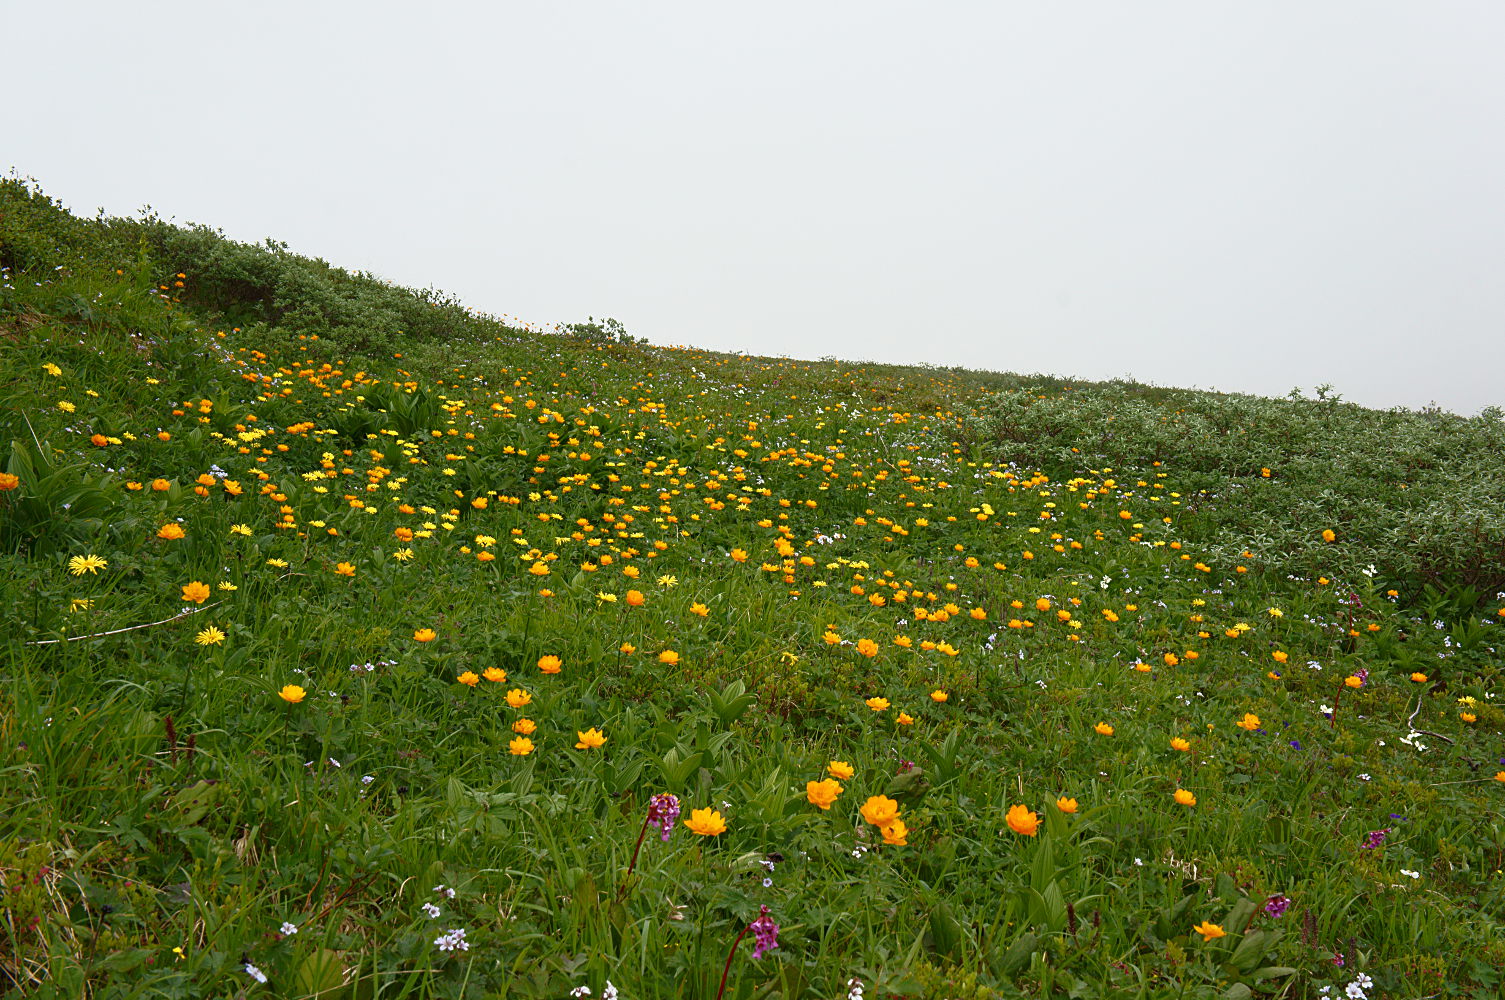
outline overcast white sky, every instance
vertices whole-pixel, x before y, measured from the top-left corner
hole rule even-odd
[[[1467,414],[1505,399],[1505,58],[1505,5],[1497,1],[910,3],[287,2],[170,4],[0,0],[0,34],[9,86],[0,106],[0,167],[34,177],[76,211],[130,214],[146,203],[176,220],[211,223],[237,239],[285,239],[295,250],[409,285],[438,285],[480,309],[543,324],[612,316],[648,340],[762,353],[930,363],[1278,394],[1329,382],[1348,399],[1376,406],[1438,404]]]

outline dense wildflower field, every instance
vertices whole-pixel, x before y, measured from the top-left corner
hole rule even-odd
[[[1505,614],[1505,462],[1500,417],[1366,411],[1327,397],[1278,401],[952,370],[799,361],[646,346],[599,322],[546,332],[288,254],[161,222],[75,218],[22,182],[0,185],[0,423],[0,605],[6,624],[0,673],[0,987],[26,995],[80,997],[937,997],[1495,996],[1505,961],[1505,716],[1499,701]]]

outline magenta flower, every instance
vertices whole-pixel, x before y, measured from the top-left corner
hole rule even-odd
[[[760,909],[760,916],[749,925],[755,936],[755,943],[753,956],[755,960],[761,957],[767,951],[778,947],[777,935],[780,927],[773,922],[769,914],[769,908],[764,904]]]

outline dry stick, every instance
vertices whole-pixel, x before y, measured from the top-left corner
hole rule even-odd
[[[1416,716],[1419,712],[1422,706],[1424,695],[1419,695],[1417,706],[1412,712],[1407,721],[1408,725],[1408,729],[1416,733],[1433,737],[1444,741],[1453,746],[1455,741],[1444,735],[1430,731],[1416,730],[1412,724]]]
[[[221,600],[201,607],[186,609],[169,618],[155,622],[131,626],[99,633],[55,639],[41,640],[27,642],[26,645],[37,645],[56,644],[62,642],[69,642],[102,637],[155,626],[179,620],[224,603],[226,599]]]

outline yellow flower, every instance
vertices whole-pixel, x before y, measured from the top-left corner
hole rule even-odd
[[[1056,806],[1061,812],[1069,814],[1076,813],[1079,805],[1076,799],[1065,797],[1059,797],[1056,801]]]
[[[531,703],[531,694],[523,689],[512,689],[507,692],[506,698],[509,706],[515,709],[523,707]]]
[[[479,677],[472,671],[467,670],[455,677],[458,682],[467,686],[474,687],[479,682]]]
[[[726,831],[727,825],[719,812],[707,807],[693,810],[689,819],[684,821],[684,825],[696,834],[703,836],[716,836]]]
[[[537,661],[537,665],[540,671],[545,674],[559,674],[562,668],[562,661],[560,657],[550,654],[542,657]]]
[[[1234,724],[1238,727],[1251,732],[1261,727],[1261,721],[1257,715],[1250,713],[1246,713],[1241,720],[1239,720]]]
[[[487,682],[500,683],[505,683],[507,679],[507,675],[505,671],[500,668],[493,666],[485,669],[482,675]]]
[[[659,662],[668,665],[674,665],[678,663],[680,658],[680,654],[672,650],[665,650],[658,655]]]
[[[832,803],[834,803],[843,790],[843,786],[831,777],[818,781],[809,781],[806,786],[807,792],[807,800],[823,810],[829,810]]]
[[[877,712],[883,711],[890,707],[890,703],[886,698],[878,697],[871,697],[865,700],[865,704],[871,709]]]
[[[224,642],[226,638],[225,634],[215,627],[211,625],[198,633],[195,638],[196,643],[202,646],[218,645]]]
[[[1204,943],[1209,942],[1214,939],[1223,937],[1227,934],[1222,927],[1218,925],[1203,921],[1200,925],[1192,927],[1192,931],[1202,935]]]
[[[1010,807],[1006,814],[1006,822],[1010,829],[1019,834],[1032,837],[1036,835],[1040,821],[1039,815],[1020,803]]]
[[[536,731],[537,725],[532,719],[521,717],[514,721],[511,727],[512,731],[521,735],[529,736]]]
[[[1173,798],[1179,804],[1190,807],[1195,806],[1197,801],[1195,795],[1186,789],[1177,788],[1174,793]]]
[[[436,638],[437,634],[432,628],[421,628],[416,630],[413,635],[414,640],[422,643],[426,643],[432,641]]]
[[[603,746],[607,739],[599,729],[594,727],[583,732],[577,731],[578,741],[575,745],[576,749],[594,749]]]
[[[1288,655],[1285,651],[1277,650],[1272,653],[1272,658],[1281,663],[1285,663],[1288,659]]]
[[[300,686],[291,684],[283,687],[279,692],[279,696],[286,702],[293,704],[301,702],[306,695],[305,689]]]
[[[900,725],[912,725],[914,721],[913,717],[902,711],[896,718],[896,723]]]
[[[690,612],[699,616],[704,617],[708,616],[708,607],[699,602],[694,602],[690,608]]]
[[[550,570],[546,563],[538,561],[533,563],[529,570],[532,575],[539,576],[546,576],[550,574]],[[531,751],[531,743],[529,748]]]
[[[930,697],[935,703],[945,703],[948,699],[948,694],[943,690],[938,689],[931,692]]]
[[[108,566],[107,560],[94,554],[90,554],[86,556],[74,556],[70,558],[68,565],[71,575],[80,576],[87,572],[93,574],[97,574],[99,570]]]
[[[193,581],[186,585],[182,586],[182,600],[199,604],[203,603],[210,595],[210,591],[207,585],[199,581]]]
[[[1111,737],[1114,733],[1114,727],[1104,722],[1095,723],[1094,729],[1098,734]]]
[[[253,533],[251,528],[248,524],[240,523],[231,526],[229,530],[231,534],[247,537],[251,537]]]
[[[849,780],[855,775],[855,769],[848,763],[844,761],[832,761],[828,763],[827,770],[829,774],[838,779],[843,780]]]
[[[874,826],[883,827],[888,825],[898,817],[899,803],[892,799],[882,795],[876,795],[868,798],[859,811],[863,819]]]
[[[623,642],[619,648],[619,652],[623,654],[630,655],[636,651],[636,647],[630,642]]]
[[[338,575],[349,577],[355,576],[355,568],[352,563],[344,562],[339,562],[333,571]]]
[[[532,742],[527,736],[516,736],[509,743],[509,750],[511,755],[523,756],[532,753],[536,746]]]

